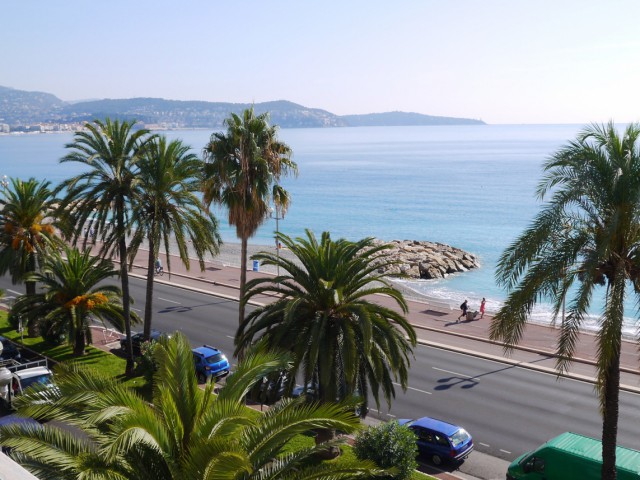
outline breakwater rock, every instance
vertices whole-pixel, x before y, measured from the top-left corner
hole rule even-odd
[[[397,240],[386,242],[376,240],[377,244],[387,243],[392,247],[385,252],[398,264],[388,266],[380,269],[380,273],[402,274],[411,278],[424,279],[434,279],[443,278],[452,273],[463,272],[479,267],[479,262],[475,255],[445,244],[425,241],[405,240],[401,241]]]

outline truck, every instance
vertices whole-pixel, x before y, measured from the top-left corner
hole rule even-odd
[[[48,385],[52,385],[52,373],[48,366],[48,361],[45,359],[20,363],[14,360],[7,360],[0,362],[0,403],[7,409],[12,409],[14,399],[23,393],[27,388],[36,384]]]
[[[602,444],[600,440],[570,432],[565,432],[535,449],[520,456],[510,464],[506,476],[507,480],[597,480],[601,479],[602,457]],[[616,449],[617,480],[640,480],[640,452],[619,446]]]

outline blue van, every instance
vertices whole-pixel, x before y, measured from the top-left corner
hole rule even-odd
[[[460,462],[467,458],[474,448],[472,437],[461,427],[439,420],[428,417],[423,417],[417,420],[403,419],[399,420],[399,424],[408,426],[417,436],[417,445],[420,454],[429,458],[434,465],[441,465],[443,461]]]

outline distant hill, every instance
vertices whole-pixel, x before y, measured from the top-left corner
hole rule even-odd
[[[348,126],[404,126],[427,125],[481,125],[486,123],[480,120],[438,116],[433,116],[416,113],[393,111],[395,112],[377,113],[358,115],[346,115],[339,117],[346,122]]]
[[[252,105],[248,103],[237,103],[169,100],[156,98],[109,99],[73,102],[64,102],[51,94],[39,92],[28,92],[0,86],[0,122],[15,126],[29,125],[35,123],[77,123],[107,117],[126,119],[135,119],[147,125],[169,128],[219,128],[230,112],[238,113]],[[485,123],[478,120],[432,116],[415,113],[395,112],[360,115],[339,116],[325,110],[310,108],[284,100],[256,103],[254,107],[257,113],[269,112],[273,123],[283,128],[414,125],[472,125]]]

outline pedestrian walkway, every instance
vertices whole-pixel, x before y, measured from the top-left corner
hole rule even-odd
[[[445,305],[412,299],[408,301],[409,311],[407,318],[416,330],[421,344],[429,345],[511,363],[527,368],[556,373],[554,352],[558,337],[558,330],[550,326],[529,324],[519,345],[506,356],[503,344],[489,340],[489,327],[492,317],[486,314],[483,319],[457,321],[460,311],[447,309]],[[240,268],[215,262],[207,262],[204,271],[200,271],[196,262],[192,262],[192,270],[188,271],[176,256],[170,261],[172,272],[165,271],[164,275],[155,277],[156,282],[174,285],[197,290],[231,299],[238,299],[240,276]],[[597,347],[595,335],[586,332],[579,334],[574,361],[565,376],[591,381],[595,376],[595,362]],[[635,342],[625,340],[622,347],[621,370],[621,382],[626,390],[640,392],[640,353]],[[146,278],[148,251],[140,250],[134,262],[132,274]],[[390,297],[378,295],[374,301],[392,308],[397,308]],[[261,304],[273,301],[273,296],[263,295],[254,299],[254,303]],[[251,270],[246,273],[249,280],[270,274]],[[163,265],[169,265],[165,256],[161,254]]]

